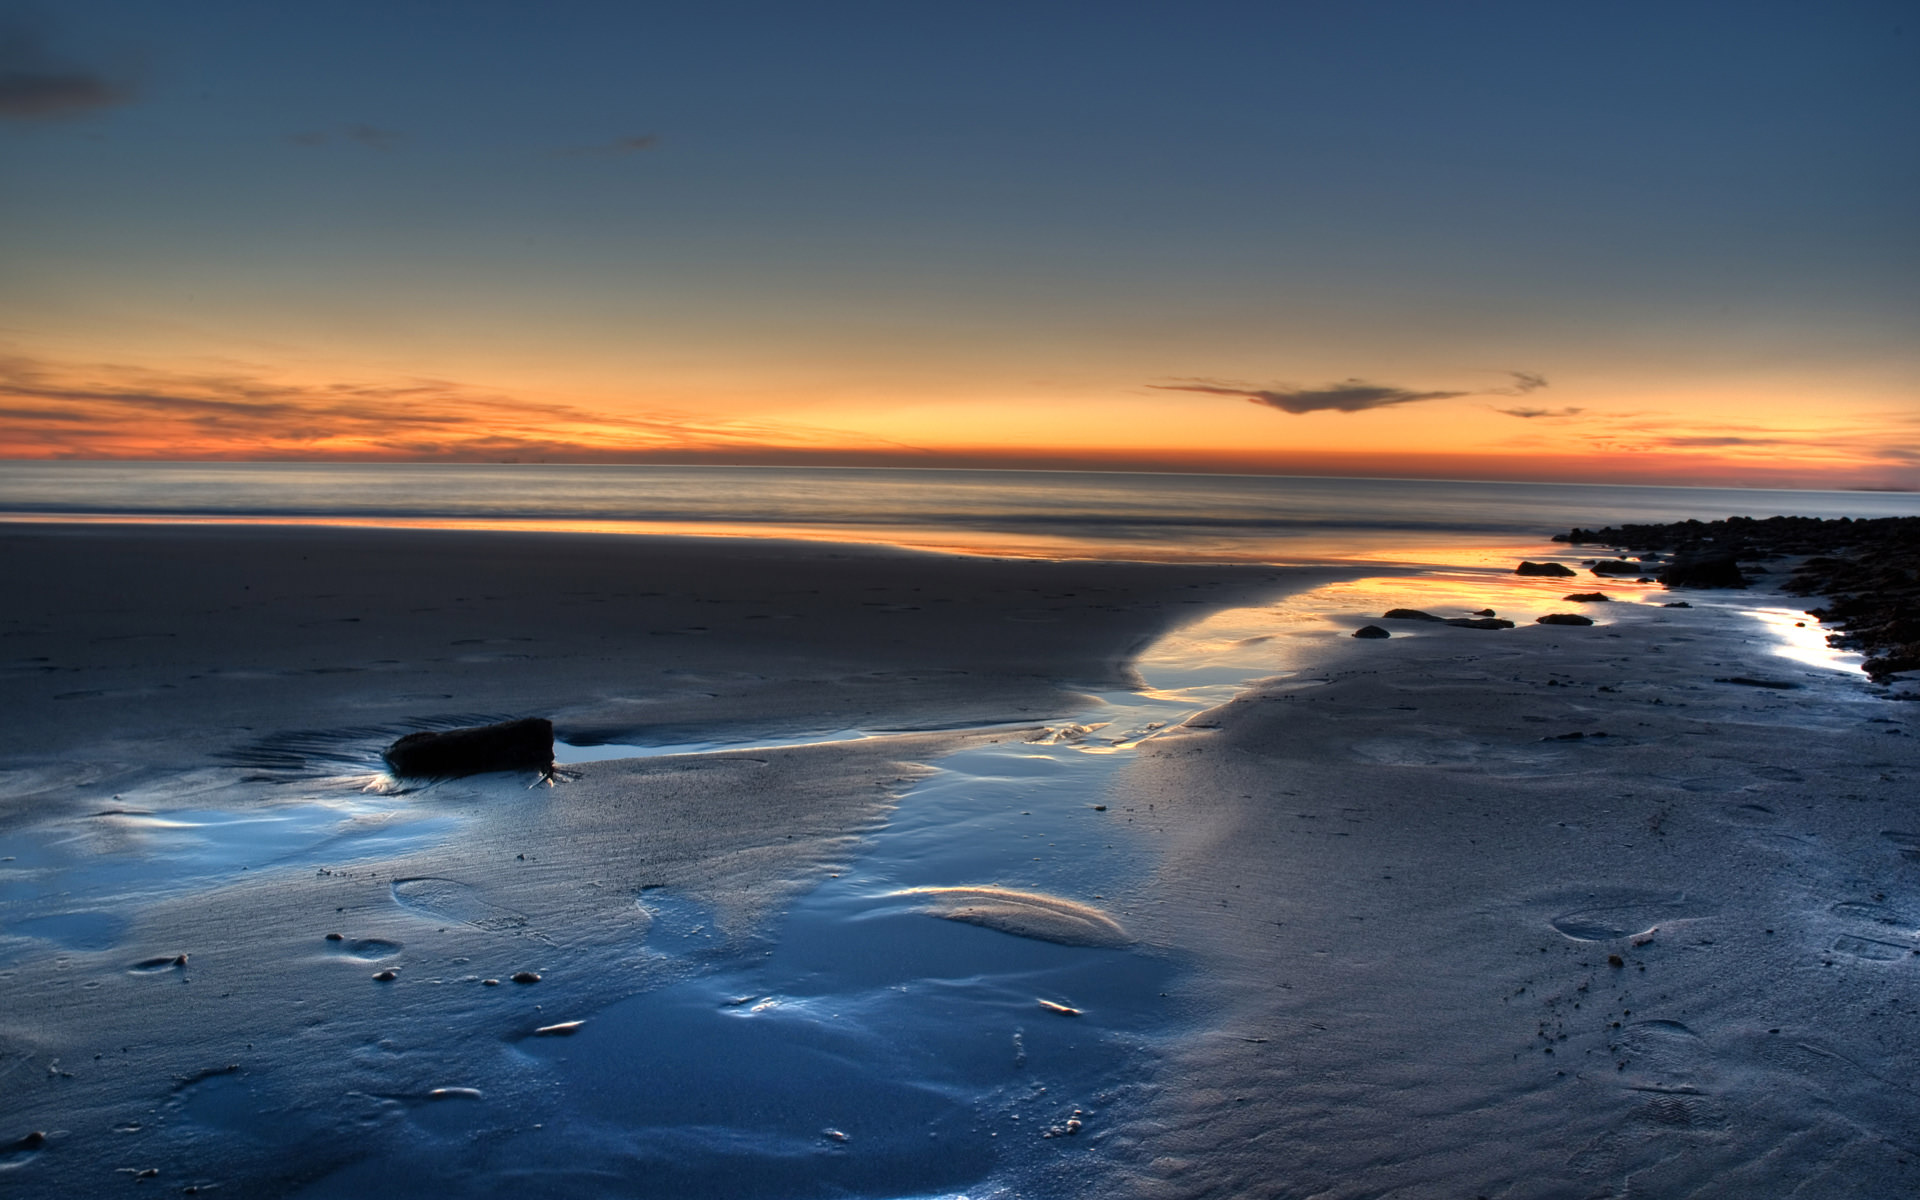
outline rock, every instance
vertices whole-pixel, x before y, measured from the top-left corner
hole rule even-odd
[[[1647,568],[1642,563],[1618,559],[1605,559],[1594,562],[1589,569],[1593,574],[1601,576],[1616,576],[1637,577],[1643,574]]]
[[[1515,570],[1515,574],[1525,576],[1548,576],[1553,577],[1572,576],[1576,573],[1571,569],[1559,563],[1539,563],[1523,560]]]
[[[1403,608],[1398,608],[1387,611],[1381,619],[1399,620],[1413,620],[1433,622],[1440,622],[1441,618],[1423,611]]]
[[[1692,608],[1691,603],[1684,601],[1670,602],[1661,605],[1665,608]]]
[[[1498,614],[1490,608],[1484,608],[1469,615],[1476,617],[1493,617]]]
[[[1590,626],[1595,623],[1592,619],[1579,614],[1567,613],[1556,613],[1541,616],[1535,619],[1537,623],[1548,625],[1579,626]]]
[[[1370,624],[1357,629],[1351,636],[1355,638],[1368,639],[1382,639],[1391,637],[1390,632],[1379,626]]]
[[[1578,593],[1566,595],[1563,599],[1569,601],[1588,603],[1597,602],[1611,602],[1611,598],[1604,593],[1596,592]]]
[[[1513,628],[1516,624],[1510,620],[1495,618],[1470,618],[1461,618],[1447,619],[1442,622],[1450,626],[1467,628],[1492,630]]]
[[[518,984],[533,984],[541,981],[542,976],[535,972],[529,971],[519,971],[510,976],[511,981]]]
[[[1730,553],[1707,553],[1703,554],[1678,556],[1661,572],[1660,581],[1669,587],[1730,588],[1743,588],[1749,582],[1741,572],[1734,555]]]
[[[490,725],[441,731],[417,732],[403,736],[386,749],[383,756],[393,774],[400,777],[444,778],[496,771],[533,769],[545,772],[553,768],[553,726],[546,718],[527,718]]]
[[[1742,676],[1734,677],[1720,677],[1715,679],[1716,682],[1771,689],[1795,689],[1801,687],[1799,683]]]

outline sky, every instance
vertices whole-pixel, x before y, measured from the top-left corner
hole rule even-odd
[[[562,3],[198,0],[0,0],[0,458],[283,459],[980,465],[1920,489],[1920,12],[1907,2],[1328,3]]]

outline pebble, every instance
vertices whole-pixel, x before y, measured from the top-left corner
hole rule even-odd
[[[397,978],[397,971],[390,969],[386,969],[375,973],[372,977],[373,980],[383,982],[391,981]]]
[[[513,982],[520,984],[532,984],[540,982],[542,978],[539,974],[531,971],[521,971],[515,973],[510,977]]]

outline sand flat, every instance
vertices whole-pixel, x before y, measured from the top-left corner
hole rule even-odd
[[[918,780],[993,744],[1075,753],[1041,727],[1084,726],[1082,690],[1129,685],[1138,648],[1200,614],[1309,587],[1317,572],[963,559],[795,544],[344,530],[38,529],[0,533],[29,583],[6,598],[4,806],[0,1136],[49,1131],[3,1165],[72,1192],[124,1184],[121,1168],[241,1195],[342,1195],[390,1184],[416,1160],[419,1188],[509,1180],[584,1195],[637,1164],[747,1162],[753,1140],[687,1147],[688,1130],[552,1141],[552,1096],[619,1083],[627,1060],[721,1079],[747,1105],[767,1086],[752,1052],[719,1063],[693,1042],[723,1032],[826,1083],[784,1095],[793,1112],[873,1083],[851,1067],[904,1010],[841,1011],[899,993],[961,1075],[929,1082],[897,1067],[847,1119],[780,1125],[774,1150],[852,1188],[962,1187],[1015,1161],[966,1136],[1017,1138],[1041,1195],[1746,1194],[1900,1194],[1916,1186],[1913,983],[1920,961],[1914,720],[1843,675],[1774,657],[1755,624],[1726,609],[1615,603],[1595,628],[1439,629],[1356,644],[1350,586],[1299,594],[1269,614],[1295,671],[1182,724],[1148,730],[1105,794],[1059,818],[1150,853],[1157,867],[1112,896],[970,874],[922,892],[959,921],[887,920],[888,890],[861,931],[877,962],[950,942],[977,974],[821,996],[757,990],[719,999],[693,984],[790,949],[771,940],[785,915],[845,870]],[[922,729],[859,740],[582,764],[561,787],[501,774],[386,795],[357,790],[376,748],[414,721],[540,713],[585,739],[693,742],[717,730]],[[1131,1083],[1096,1096],[1043,1085],[1096,1049]],[[653,1121],[678,1110],[641,1088],[622,1111]],[[985,1042],[957,1014],[969,1010],[1006,1014]],[[1791,678],[1792,691],[1716,683],[1741,675]],[[920,1168],[926,1131],[949,1140]]]

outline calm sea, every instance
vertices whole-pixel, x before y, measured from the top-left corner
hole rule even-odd
[[[809,538],[973,553],[1194,561],[1414,560],[1445,543],[1533,540],[1580,525],[1778,515],[1871,517],[1920,514],[1920,494],[1331,478],[1027,471],[667,466],[0,462],[0,519],[59,520],[111,519],[321,523]]]

